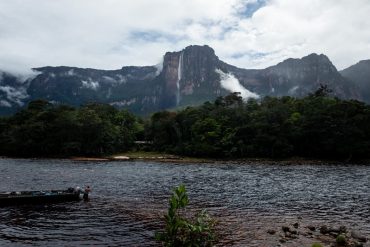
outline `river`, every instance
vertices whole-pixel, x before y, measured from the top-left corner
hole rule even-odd
[[[159,245],[153,239],[154,232],[160,228],[172,189],[180,184],[185,184],[190,198],[189,208],[195,211],[205,208],[219,223],[223,232],[220,236],[222,246],[276,246],[278,238],[265,233],[268,228],[278,229],[281,225],[298,222],[302,225],[313,224],[343,225],[360,231],[364,234],[370,236],[370,166],[358,165],[320,165],[304,164],[296,165],[262,164],[230,164],[226,163],[206,164],[178,164],[135,161],[117,162],[81,162],[65,160],[13,159],[0,159],[0,191],[63,189],[69,187],[91,185],[92,190],[90,202],[73,202],[42,206],[0,207],[0,246],[154,246]],[[292,242],[290,246],[295,246],[298,242]]]

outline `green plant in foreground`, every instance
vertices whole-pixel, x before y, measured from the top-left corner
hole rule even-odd
[[[314,243],[314,245],[313,243],[311,247],[322,247],[322,245],[318,243]]]
[[[184,217],[185,209],[189,202],[189,201],[184,184],[179,186],[180,187],[174,189],[174,192],[170,199],[168,212],[165,216],[165,223],[166,223],[164,232],[157,232],[155,235],[156,240],[161,241],[163,246],[170,247],[176,246],[177,247],[185,246],[190,247],[197,246],[201,247],[212,246],[215,240],[215,236],[213,228],[215,224],[215,221],[211,219],[205,210],[196,215],[195,219],[191,220]]]
[[[346,238],[345,236],[341,234],[342,235],[338,235],[336,239],[336,244],[337,242],[338,246],[345,246],[346,244]]]

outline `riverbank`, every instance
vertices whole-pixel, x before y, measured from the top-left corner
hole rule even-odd
[[[190,157],[186,157],[168,154],[156,152],[128,152],[108,156],[98,157],[72,157],[69,159],[76,161],[130,161],[134,160],[145,161],[154,161],[170,163],[207,163],[211,163],[218,162],[218,160],[212,159],[205,159]]]
[[[351,164],[370,165],[370,161],[368,160],[351,161],[331,160],[326,160],[312,159],[300,157],[294,157],[283,159],[256,158],[232,159],[226,159],[204,158],[181,156],[166,153],[156,152],[132,151],[113,155],[101,157],[75,157],[69,158],[76,161],[127,161],[131,160],[147,161],[151,161],[167,163],[212,163],[216,164],[219,163],[242,164],[262,164],[277,165],[275,164],[284,165],[305,165],[309,164],[314,165],[320,165],[329,164],[338,165]]]
[[[236,159],[226,158],[222,159],[191,157],[175,155],[166,153],[156,152],[132,151],[106,156],[85,156],[63,157],[54,156],[36,157],[21,157],[11,156],[13,157],[0,156],[0,159],[8,159],[6,158],[15,159],[64,159],[83,162],[100,162],[123,161],[149,161],[165,163],[188,163],[190,164],[195,163],[200,164],[204,163],[211,164],[225,163],[232,164],[252,164],[281,165],[325,165],[329,164],[334,165],[347,165],[351,164],[358,165],[370,165],[370,160],[353,160],[349,161],[343,160],[315,159],[300,157],[292,157],[284,159],[256,158],[240,158]]]

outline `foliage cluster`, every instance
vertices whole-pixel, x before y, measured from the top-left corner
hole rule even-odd
[[[345,235],[341,234],[336,237],[336,242],[338,246],[345,246],[347,242]]]
[[[165,216],[165,231],[156,233],[155,237],[158,241],[162,242],[163,246],[170,247],[192,246],[196,247],[207,246],[212,246],[215,240],[214,227],[215,221],[211,219],[205,210],[204,210],[197,215],[194,220],[185,218],[185,208],[189,202],[189,201],[184,184],[179,186],[180,187],[175,188],[173,194],[170,199],[168,212]]]
[[[54,105],[42,100],[33,101],[23,110],[10,117],[0,117],[0,155],[21,156],[60,156],[83,155],[98,156],[132,149],[135,140],[146,139],[152,146],[146,146],[146,151],[157,151],[195,157],[230,158],[251,158],[255,157],[274,158],[283,158],[295,156],[314,158],[325,158],[343,160],[370,158],[370,106],[358,101],[328,97],[327,89],[323,87],[305,98],[281,97],[266,97],[259,101],[252,99],[246,102],[236,93],[216,99],[213,103],[207,102],[197,107],[188,107],[177,112],[162,111],[153,114],[149,120],[145,122],[124,110],[118,110],[109,105],[97,104],[90,104],[77,108],[61,105]]]
[[[279,98],[267,97],[259,101],[251,99],[245,103],[237,93],[218,98],[214,103],[207,102],[200,107],[189,107],[176,113],[166,111],[155,113],[146,128],[147,138],[153,141],[153,149],[182,155],[225,158],[261,157],[278,158],[297,156],[315,158],[341,159],[370,158],[370,106],[356,100],[343,100],[336,98],[328,97],[324,88],[304,98],[283,97]]]
[[[314,245],[313,243],[311,247],[324,247],[322,245],[318,243],[314,243]]]
[[[95,104],[88,104],[77,109],[69,106],[61,105],[55,105],[43,100],[31,101],[27,108],[8,118],[0,118],[0,155],[21,156],[55,156],[88,155],[94,156],[127,150],[132,147],[136,135],[143,131],[143,125],[139,123],[137,118],[127,111],[120,111],[109,105]]]

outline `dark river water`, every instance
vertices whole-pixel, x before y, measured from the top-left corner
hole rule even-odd
[[[63,203],[45,206],[24,206],[0,208],[0,246],[157,246],[152,236],[162,225],[162,216],[166,209],[172,188],[185,183],[190,199],[190,208],[194,210],[207,208],[210,214],[217,219],[224,230],[223,246],[269,246],[269,239],[263,235],[266,228],[292,221],[299,220],[303,223],[313,223],[342,224],[357,229],[370,236],[370,166],[352,165],[308,165],[228,164],[177,164],[146,162],[78,162],[66,160],[46,160],[0,159],[0,191],[63,189],[69,187],[91,185],[93,191],[89,202],[79,202]]]

